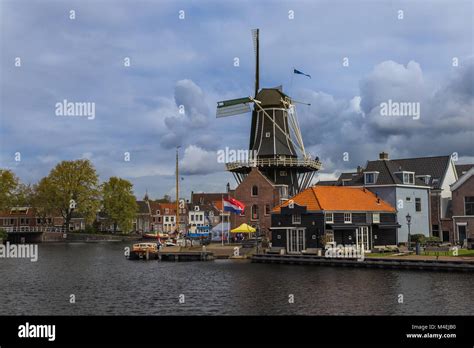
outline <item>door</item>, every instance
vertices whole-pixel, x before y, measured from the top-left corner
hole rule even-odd
[[[363,247],[365,251],[371,250],[370,249],[369,229],[368,226],[363,226],[356,229],[356,244],[357,248],[361,248]]]
[[[459,242],[462,246],[463,245],[466,238],[466,225],[458,225],[458,228]]]
[[[287,234],[288,242],[288,252],[291,253],[299,253],[303,250],[305,249],[305,230],[300,228],[301,229],[296,229],[288,230]]]

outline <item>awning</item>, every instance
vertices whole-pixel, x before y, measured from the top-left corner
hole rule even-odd
[[[399,228],[402,226],[399,224],[386,224],[384,225],[378,225],[379,229],[386,229]]]
[[[238,227],[234,229],[231,230],[231,233],[255,233],[256,231],[256,229],[252,227],[245,223],[243,223]]]

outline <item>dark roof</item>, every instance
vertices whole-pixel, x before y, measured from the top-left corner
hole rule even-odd
[[[319,181],[314,185],[319,186],[336,186],[336,185],[338,181],[336,180],[321,180]]]
[[[431,175],[429,185],[435,188],[440,188],[451,159],[452,158],[448,155],[444,156],[425,157],[402,159],[394,159],[389,161],[397,163],[404,170],[411,171],[415,172],[415,175]],[[434,179],[438,179],[437,181],[433,182]]]
[[[148,203],[145,201],[137,201],[138,209],[138,213],[141,214],[150,214],[150,211]]]
[[[204,204],[212,204],[212,202],[223,199],[222,198],[222,197],[226,198],[228,197],[228,193],[194,193],[194,191],[191,195],[191,204],[195,205]]]
[[[402,180],[394,173],[404,171],[414,172],[415,176],[430,175],[430,180],[427,185],[423,178],[415,178],[415,184],[419,186],[432,186],[435,188],[440,188],[445,174],[450,162],[450,156],[438,156],[436,157],[426,157],[402,159],[368,161],[366,167],[362,172],[350,173],[342,173],[338,180],[338,186],[359,186],[364,185],[364,181],[363,172],[371,172],[374,171],[379,172],[376,184],[380,185],[403,184]]]
[[[473,167],[474,167],[474,164],[462,164],[458,165],[455,165],[456,172],[458,177],[459,178]]]

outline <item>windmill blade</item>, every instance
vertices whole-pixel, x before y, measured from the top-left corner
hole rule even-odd
[[[216,118],[226,117],[250,112],[250,103],[252,102],[249,97],[244,97],[246,98],[241,98],[224,101],[217,102]]]
[[[255,58],[256,62],[255,79],[255,93],[254,97],[256,98],[259,90],[259,30],[258,28],[252,30],[252,35],[254,47]]]

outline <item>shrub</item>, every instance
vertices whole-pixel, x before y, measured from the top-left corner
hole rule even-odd
[[[5,240],[7,239],[8,235],[6,231],[7,230],[5,230],[1,228],[0,229],[0,240],[6,241]]]
[[[417,243],[424,244],[426,240],[426,239],[425,235],[421,234],[412,234],[411,237],[411,242],[413,243]]]

